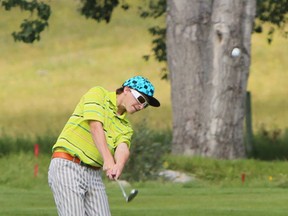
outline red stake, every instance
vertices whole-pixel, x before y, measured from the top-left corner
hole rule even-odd
[[[244,174],[246,173],[242,173],[241,177],[242,183],[243,184],[244,184],[246,175]]]
[[[36,162],[39,154],[39,146],[40,145],[36,144],[34,146],[34,155],[36,159]],[[39,167],[37,163],[34,165],[34,177],[37,177],[38,175],[38,173]]]
[[[38,157],[39,153],[39,146],[40,145],[36,144],[34,146],[34,153],[35,157]]]

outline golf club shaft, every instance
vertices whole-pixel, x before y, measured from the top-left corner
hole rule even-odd
[[[123,195],[126,200],[127,197],[126,193],[122,185],[119,180],[116,180],[116,181],[121,189]]]

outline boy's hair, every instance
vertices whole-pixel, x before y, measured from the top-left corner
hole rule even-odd
[[[119,95],[122,93],[123,93],[124,89],[123,85],[122,87],[121,87],[117,89],[116,90],[116,94]]]

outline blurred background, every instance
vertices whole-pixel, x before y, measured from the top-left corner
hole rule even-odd
[[[164,22],[166,20],[140,19],[136,5],[127,11],[117,8],[110,23],[97,23],[80,15],[77,9],[77,1],[61,0],[63,1],[51,1],[52,13],[48,29],[43,32],[40,41],[33,44],[26,44],[14,41],[11,33],[18,30],[20,24],[29,14],[15,9],[9,12],[1,9],[0,16],[0,98],[1,102],[0,111],[0,133],[16,135],[22,134],[34,136],[49,133],[58,134],[83,93],[93,86],[100,85],[112,91],[118,87],[128,78],[135,75],[143,75],[152,81],[156,88],[156,95],[162,103],[161,109],[148,109],[139,115],[134,115],[129,117],[133,123],[149,121],[149,126],[156,128],[171,128],[171,113],[170,86],[169,81],[161,80],[160,70],[164,66],[152,58],[148,61],[144,60],[143,56],[151,53],[151,44],[152,38],[147,29],[157,22]],[[254,132],[263,128],[269,130],[285,130],[288,126],[288,90],[287,86],[288,74],[288,41],[276,31],[272,44],[267,44],[265,31],[263,34],[252,34],[252,52],[250,76],[248,84],[248,89],[252,96],[252,118]]]

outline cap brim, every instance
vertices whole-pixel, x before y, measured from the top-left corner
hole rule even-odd
[[[145,95],[148,99],[148,104],[151,106],[155,107],[159,107],[160,106],[160,102],[155,98],[151,96]]]

